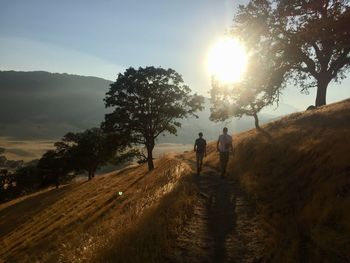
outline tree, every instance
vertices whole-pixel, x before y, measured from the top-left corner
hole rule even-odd
[[[238,84],[234,85],[224,85],[214,80],[212,84],[211,95],[211,101],[212,105],[211,110],[210,120],[215,121],[224,121],[234,117],[240,118],[244,115],[250,116],[254,117],[256,129],[260,129],[258,116],[258,112],[264,107],[270,103],[270,100],[263,91],[255,87],[251,87],[247,82],[242,82]]]
[[[5,166],[7,159],[3,154],[5,153],[5,149],[0,147],[0,167],[1,167]]]
[[[248,58],[248,64],[241,81],[233,84],[224,84],[214,79],[212,80],[211,99],[212,106],[210,119],[214,121],[223,121],[233,117],[240,118],[245,115],[254,117],[256,129],[260,130],[258,114],[265,106],[279,102],[281,87],[284,87],[284,80],[286,72],[289,67],[280,57],[276,51],[277,45],[271,33],[268,25],[270,8],[267,1],[255,1],[257,5],[253,7],[249,6],[251,12],[247,13],[239,13],[236,17],[236,23],[230,32],[231,36],[239,40],[245,47]],[[243,6],[239,8],[245,10]]]
[[[296,83],[300,85],[302,91],[306,92],[313,87],[317,87],[316,106],[321,106],[326,104],[326,94],[328,85],[332,80],[338,81],[345,77],[345,72],[349,69],[350,61],[350,29],[348,25],[350,24],[350,1],[340,0],[276,0],[272,1],[266,0],[251,0],[247,5],[239,7],[239,10],[235,18],[234,30],[240,30],[252,33],[256,30],[264,30],[270,34],[274,40],[276,54],[280,57],[281,63],[285,63],[284,68],[286,72],[285,81],[289,79],[294,79]]]
[[[177,134],[177,127],[181,127],[179,120],[190,115],[196,116],[195,112],[202,109],[203,98],[196,95],[190,95],[191,91],[189,87],[184,85],[182,77],[175,70],[151,67],[135,69],[130,66],[123,74],[119,74],[116,82],[112,83],[105,99],[106,107],[114,107],[113,112],[105,115],[105,122],[101,125],[107,132],[113,132],[126,139],[127,143],[145,145],[147,152],[147,159],[149,171],[154,168],[152,153],[155,145],[156,138],[161,134],[165,132],[172,134]]]
[[[283,79],[283,71],[274,71],[270,69],[277,67],[273,59],[265,60],[266,56],[261,56],[260,49],[256,48],[254,51],[254,55],[251,55],[246,72],[243,77],[242,81],[232,84],[223,84],[213,78],[211,92],[211,102],[212,106],[210,119],[214,121],[223,121],[233,117],[241,118],[244,115],[250,116],[254,117],[256,129],[260,130],[258,114],[265,106],[278,102],[280,94],[280,90],[279,88]]]
[[[62,181],[63,182],[72,170],[72,169],[69,165],[67,158],[62,151],[52,150],[48,150],[42,157],[37,164],[37,168],[40,180],[41,187],[49,186],[50,185],[55,185],[57,189]]]
[[[39,175],[37,165],[38,167],[38,160],[33,160],[25,165],[25,166],[18,168],[14,174],[16,183],[16,187],[18,194],[28,192],[30,192],[39,188],[44,185],[42,183],[42,179]]]
[[[83,171],[87,171],[89,180],[93,178],[98,168],[105,164],[110,160],[115,157],[117,151],[124,147],[118,142],[121,140],[116,140],[115,136],[108,135],[98,128],[94,128],[78,133],[67,133],[60,142],[55,143],[56,148],[56,152],[60,154],[65,160],[66,166],[68,170],[74,170],[78,172]]]

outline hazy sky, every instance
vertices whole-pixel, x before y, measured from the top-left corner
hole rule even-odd
[[[243,0],[125,0],[62,0],[58,1],[50,0],[0,0],[0,70],[42,70],[54,72],[65,72],[75,74],[99,76],[111,80],[115,80],[117,73],[130,66],[136,67],[150,65],[173,68],[183,75],[185,81],[195,91],[207,96],[210,88],[209,75],[207,71],[206,58],[209,48],[216,39],[223,35],[225,31],[232,23],[234,12],[238,5],[247,2]],[[296,88],[290,87],[285,93],[284,102],[302,110],[314,102],[315,96],[313,91],[309,96],[300,94]],[[330,87],[328,95],[328,103],[350,96],[350,80],[345,80],[342,85],[335,87]]]

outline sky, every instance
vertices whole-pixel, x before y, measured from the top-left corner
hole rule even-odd
[[[130,66],[136,67],[153,65],[154,66],[170,67],[182,74],[185,82],[194,91],[205,96],[209,96],[210,80],[206,62],[209,49],[217,39],[224,35],[225,31],[231,26],[236,9],[239,4],[245,4],[247,0],[137,0],[98,0],[0,0],[0,70],[20,70],[24,71],[41,70],[52,72],[66,73],[101,77],[110,80],[115,80],[118,74]],[[300,94],[298,88],[290,86],[284,93],[282,101],[293,109],[303,110],[309,105],[314,104],[315,90],[309,95]],[[328,103],[350,97],[349,78],[340,85],[331,84],[327,98]]]

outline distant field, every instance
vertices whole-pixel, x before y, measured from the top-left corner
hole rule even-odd
[[[159,158],[159,157],[169,153],[182,153],[182,152],[191,150],[193,147],[193,145],[191,144],[185,144],[167,143],[162,143],[155,146],[154,154],[155,158]]]
[[[29,161],[35,159],[40,158],[44,152],[48,150],[53,148],[54,141],[42,140],[14,140],[4,137],[0,137],[0,146],[6,149],[5,155],[8,159],[13,160],[20,160]]]
[[[44,152],[48,150],[53,148],[54,141],[42,140],[14,140],[4,137],[0,137],[0,146],[6,149],[5,155],[8,159],[15,160],[20,160],[29,161],[35,159],[40,158]],[[191,149],[193,145],[189,144],[163,143],[161,143],[155,146],[154,154],[155,158],[162,156],[169,153],[177,153],[187,151]]]

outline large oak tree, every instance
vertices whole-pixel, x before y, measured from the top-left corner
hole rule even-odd
[[[116,81],[110,85],[110,89],[107,93],[105,99],[106,107],[113,108],[112,112],[105,115],[105,121],[102,125],[106,132],[113,132],[122,137],[128,140],[130,144],[144,145],[147,150],[147,159],[149,171],[154,168],[153,159],[153,151],[157,137],[164,132],[168,132],[171,134],[176,134],[177,128],[181,126],[180,119],[188,117],[190,115],[195,115],[195,111],[202,109],[203,98],[194,94],[193,96],[189,87],[185,85],[181,76],[174,69],[165,69],[152,66],[148,67],[136,69],[129,67],[124,73],[120,73]]]
[[[270,22],[271,9],[267,1],[254,1],[254,6],[251,4],[246,7],[240,7],[240,11],[235,18],[235,23],[230,34],[244,45],[248,56],[248,62],[247,67],[240,81],[232,84],[224,84],[212,79],[211,100],[212,106],[210,119],[214,121],[223,121],[235,117],[239,118],[245,115],[254,117],[256,129],[260,129],[259,123],[258,114],[264,107],[274,103],[278,103],[280,97],[281,89],[285,84],[284,79],[290,66],[282,60],[277,50],[278,46],[271,31],[269,24]]]
[[[302,91],[308,91],[309,88],[317,87],[317,95],[315,105],[320,106],[326,104],[326,94],[328,85],[332,80],[337,81],[345,77],[345,71],[349,69],[350,61],[350,3],[346,0],[252,0],[246,5],[240,6],[235,18],[234,31],[239,32],[244,32],[244,37],[250,41],[254,41],[255,31],[264,31],[274,38],[275,53],[280,57],[281,64],[283,64],[286,71],[285,80],[292,79],[301,87]]]

